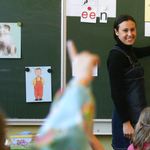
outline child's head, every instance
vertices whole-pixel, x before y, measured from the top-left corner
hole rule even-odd
[[[5,141],[5,129],[4,131],[5,127],[5,118],[2,112],[0,110],[0,150],[3,150]]]
[[[133,144],[135,149],[138,144],[140,148],[142,148],[144,143],[146,143],[144,142],[150,143],[150,107],[148,107],[142,110],[137,124],[135,128],[135,134],[133,140]]]
[[[35,70],[35,74],[38,78],[41,74],[41,68],[36,68]]]

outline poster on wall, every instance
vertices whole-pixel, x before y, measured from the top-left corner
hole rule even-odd
[[[26,102],[51,102],[52,100],[52,92],[51,87],[52,83],[51,78],[51,66],[37,66],[35,67],[25,67],[26,84]]]
[[[0,58],[21,58],[21,26],[16,23],[0,23]]]
[[[146,37],[150,37],[150,14],[149,16],[150,12],[150,0],[145,0],[145,35]]]
[[[107,23],[108,18],[115,18],[116,16],[116,0],[66,0],[67,3],[66,16],[78,17],[82,18],[79,20],[82,22],[92,23],[96,23],[97,17],[99,17],[99,22],[102,23]]]

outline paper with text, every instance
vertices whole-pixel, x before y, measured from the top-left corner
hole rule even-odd
[[[83,6],[91,7],[93,6],[97,7],[97,10],[96,17],[100,17],[102,11],[103,12],[107,12],[107,16],[108,18],[111,17],[116,17],[116,0],[66,0],[67,5],[66,16],[69,16],[80,17],[81,15],[82,10]]]

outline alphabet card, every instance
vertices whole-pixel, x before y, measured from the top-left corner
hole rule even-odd
[[[97,6],[93,6],[89,5],[91,6],[84,6],[82,7],[81,18],[81,22],[85,22],[96,23],[96,16],[97,10]]]
[[[96,17],[97,17],[101,18],[99,20],[100,23],[107,23],[109,17],[114,18],[116,17],[116,0],[66,0],[67,4],[66,12],[66,16],[68,16],[81,17],[80,21],[83,22],[96,23]]]
[[[51,66],[38,66],[34,67],[25,67],[26,83],[26,102],[50,102],[52,101],[51,82]]]
[[[105,6],[101,9],[103,10],[99,13],[100,15],[99,19],[100,17],[99,21],[100,19],[100,23],[107,23],[108,17],[107,16],[108,12],[107,14],[107,8]]]

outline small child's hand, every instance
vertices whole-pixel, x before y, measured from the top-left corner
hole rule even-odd
[[[74,44],[72,41],[68,41],[67,44],[68,51],[71,63],[75,64],[74,65],[75,77],[83,79],[85,79],[88,85],[93,79],[93,75],[92,77],[93,71],[93,69],[97,63],[99,66],[100,62],[100,59],[98,55],[92,54],[90,52],[86,51],[84,51],[80,53],[78,53]]]

